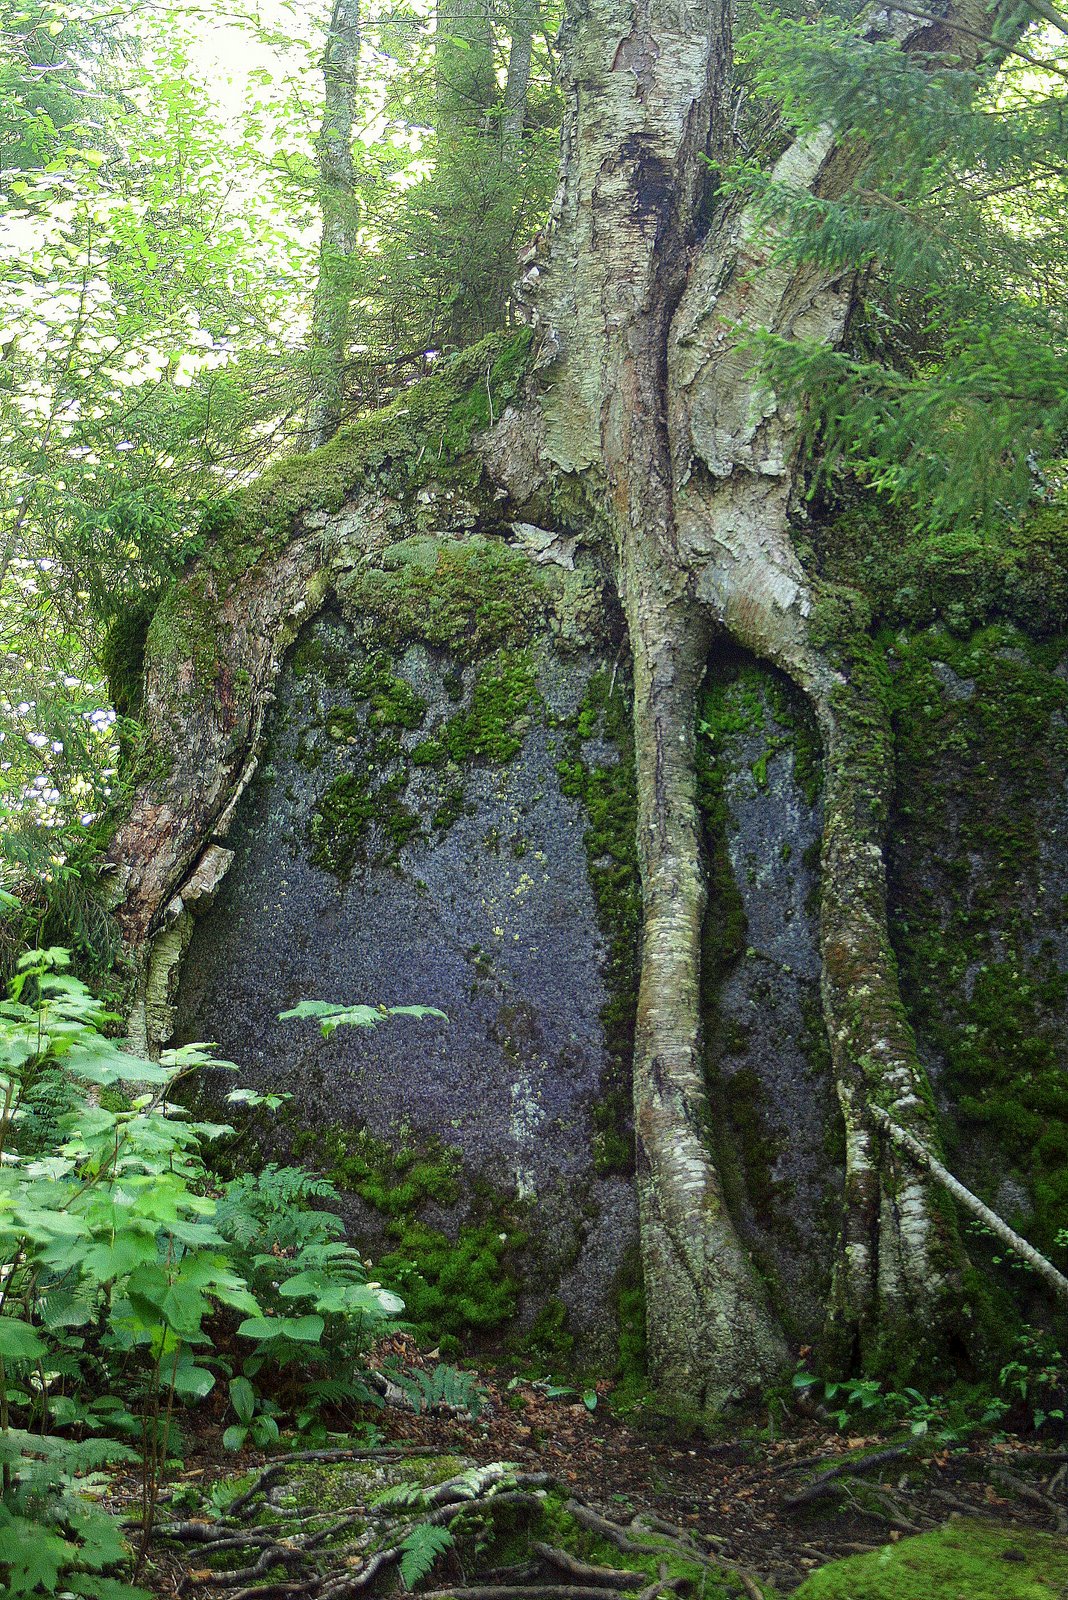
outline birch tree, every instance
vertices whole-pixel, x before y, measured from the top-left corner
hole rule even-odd
[[[652,1374],[662,1391],[696,1411],[719,1409],[784,1371],[787,1344],[728,1209],[710,1144],[700,1000],[701,934],[707,899],[694,761],[697,699],[711,640],[726,637],[786,674],[812,706],[823,744],[825,784],[820,913],[823,1009],[846,1138],[842,1218],[827,1336],[843,1360],[886,1366],[918,1327],[932,1353],[966,1339],[961,1238],[931,1172],[881,1132],[884,1119],[932,1155],[940,1148],[934,1103],[902,1001],[888,927],[885,857],[890,737],[858,594],[813,579],[800,560],[794,517],[802,494],[801,411],[789,388],[776,388],[755,355],[755,341],[834,353],[843,345],[864,259],[787,250],[783,231],[797,212],[835,202],[864,176],[865,148],[831,121],[765,129],[759,146],[773,155],[747,185],[723,180],[738,152],[740,96],[732,11],[722,0],[584,0],[569,7],[559,44],[564,113],[559,184],[548,225],[527,258],[519,293],[534,332],[532,368],[523,392],[476,442],[500,518],[565,485],[607,537],[631,652],[644,925],[634,1067],[637,1176]],[[134,943],[161,929],[164,909],[203,849],[232,813],[285,642],[310,605],[318,547],[298,518],[286,548],[238,594],[217,592],[228,630],[250,642],[239,662],[252,687],[238,709],[202,701],[187,718],[167,794],[145,790],[113,851],[126,883],[125,926]],[[932,11],[874,8],[840,42],[844,71],[871,49],[976,85],[1018,41],[1028,17],[955,0]],[[148,666],[163,707],[169,668]],[[483,25],[478,13],[460,7],[456,26]],[[180,797],[195,771],[197,798]]]

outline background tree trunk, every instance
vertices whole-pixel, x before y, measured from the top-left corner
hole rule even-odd
[[[538,0],[513,0],[510,22],[511,37],[504,97],[504,111],[502,123],[502,139],[506,144],[518,141],[522,137],[530,79],[533,36],[539,20]]]
[[[322,219],[319,273],[312,318],[311,343],[313,386],[301,448],[307,450],[324,444],[336,433],[344,412],[346,361],[353,331],[347,265],[355,250],[355,173],[352,150],[360,41],[359,0],[335,0],[322,65],[324,80],[324,116],[316,146]]]

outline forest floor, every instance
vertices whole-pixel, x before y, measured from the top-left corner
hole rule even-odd
[[[377,1458],[392,1463],[390,1484],[404,1479],[404,1465],[444,1457],[446,1470],[509,1462],[515,1501],[535,1483],[590,1517],[603,1552],[608,1523],[619,1528],[607,1543],[621,1549],[640,1547],[626,1541],[673,1533],[669,1552],[701,1551],[723,1594],[787,1596],[826,1563],[875,1551],[947,1524],[965,1531],[966,1542],[993,1531],[1011,1540],[997,1552],[1009,1566],[999,1565],[996,1584],[980,1593],[1065,1600],[1068,1591],[1068,1453],[1006,1436],[940,1444],[872,1433],[842,1434],[820,1419],[793,1419],[777,1438],[759,1431],[713,1441],[653,1434],[616,1418],[602,1401],[591,1409],[579,1396],[549,1397],[545,1384],[512,1380],[509,1373],[482,1372],[487,1399],[478,1417],[417,1414],[391,1406],[375,1413]],[[234,1557],[244,1578],[208,1568],[196,1508],[184,1511],[185,1539],[157,1541],[143,1579],[158,1595],[191,1600],[232,1600],[236,1596],[322,1596],[382,1592],[382,1583],[361,1583],[366,1557],[350,1555],[333,1573],[321,1561],[311,1579],[269,1568],[263,1555],[259,1572],[249,1578],[248,1555]],[[255,1478],[276,1456],[223,1452],[218,1428],[212,1426],[187,1439],[184,1471],[159,1509],[159,1524],[177,1526],[171,1504],[188,1505],[221,1480]],[[548,1596],[552,1574],[530,1578],[501,1586],[431,1587],[440,1596]],[[981,1592],[963,1579],[917,1587],[921,1600],[972,1600]],[[570,1579],[572,1594],[606,1592],[589,1587],[601,1565]],[[295,1453],[269,1480],[310,1469],[307,1458]],[[842,1589],[853,1600],[884,1593],[884,1589]],[[326,1517],[321,1486],[310,1515]],[[270,1510],[268,1494],[259,1510],[291,1518],[305,1513]],[[1031,1551],[1032,1566],[1024,1570],[1025,1555],[1014,1544]],[[340,1499],[354,1497],[350,1477]]]

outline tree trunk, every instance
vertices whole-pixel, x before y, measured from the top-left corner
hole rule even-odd
[[[825,742],[825,816],[821,878],[822,995],[836,1083],[846,1130],[845,1203],[842,1234],[831,1299],[830,1331],[840,1359],[860,1355],[866,1370],[908,1370],[917,1317],[926,1329],[924,1357],[934,1364],[942,1338],[962,1331],[961,1248],[951,1211],[943,1203],[935,1180],[879,1137],[874,1110],[884,1111],[934,1153],[939,1144],[935,1106],[902,1002],[888,929],[884,845],[893,759],[892,738],[871,646],[850,653],[843,677],[817,703]]]
[[[695,211],[714,114],[713,90],[727,46],[728,16],[715,8],[655,3],[628,22],[610,0],[597,0],[564,27],[564,74],[569,97],[564,136],[565,162],[537,304],[545,372],[541,396],[548,453],[561,469],[595,471],[613,532],[619,592],[629,627],[635,682],[634,706],[644,927],[634,1066],[634,1102],[642,1247],[653,1367],[665,1396],[694,1411],[718,1406],[778,1373],[786,1356],[757,1275],[726,1209],[709,1142],[700,1002],[701,929],[705,898],[694,763],[696,696],[707,654],[708,625],[680,563],[668,435],[665,350],[671,314],[683,287]]]
[[[513,0],[510,28],[511,38],[504,98],[504,111],[502,123],[502,139],[506,144],[518,142],[523,132],[530,78],[533,36],[539,20],[538,0]]]
[[[313,383],[301,448],[308,450],[325,444],[337,430],[343,418],[345,395],[345,366],[352,333],[347,267],[355,248],[355,173],[352,151],[360,40],[359,0],[335,0],[322,62],[324,81],[324,106],[322,126],[316,146],[322,215],[319,274],[313,309],[311,336]]]

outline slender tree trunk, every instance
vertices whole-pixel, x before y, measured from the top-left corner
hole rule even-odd
[[[301,448],[317,448],[334,436],[343,418],[345,397],[345,366],[353,329],[347,267],[355,249],[353,134],[357,88],[360,39],[359,0],[335,0],[322,62],[324,81],[324,107],[322,124],[316,147],[321,198],[322,226],[319,272],[312,317],[311,342],[314,381]]]
[[[513,0],[510,23],[511,38],[504,98],[504,112],[502,122],[502,140],[506,145],[518,142],[523,134],[530,79],[533,35],[539,23],[539,11],[538,0]]]
[[[705,863],[702,858],[694,755],[697,692],[708,660],[708,614],[635,539],[627,539],[620,553],[620,572],[633,656],[639,844],[644,920],[634,1059],[634,1102],[641,1239],[651,1364],[662,1394],[696,1411],[715,1411],[751,1392],[785,1365],[785,1348],[750,1259],[737,1235],[711,1154],[702,1018],[701,943],[706,901]]]

